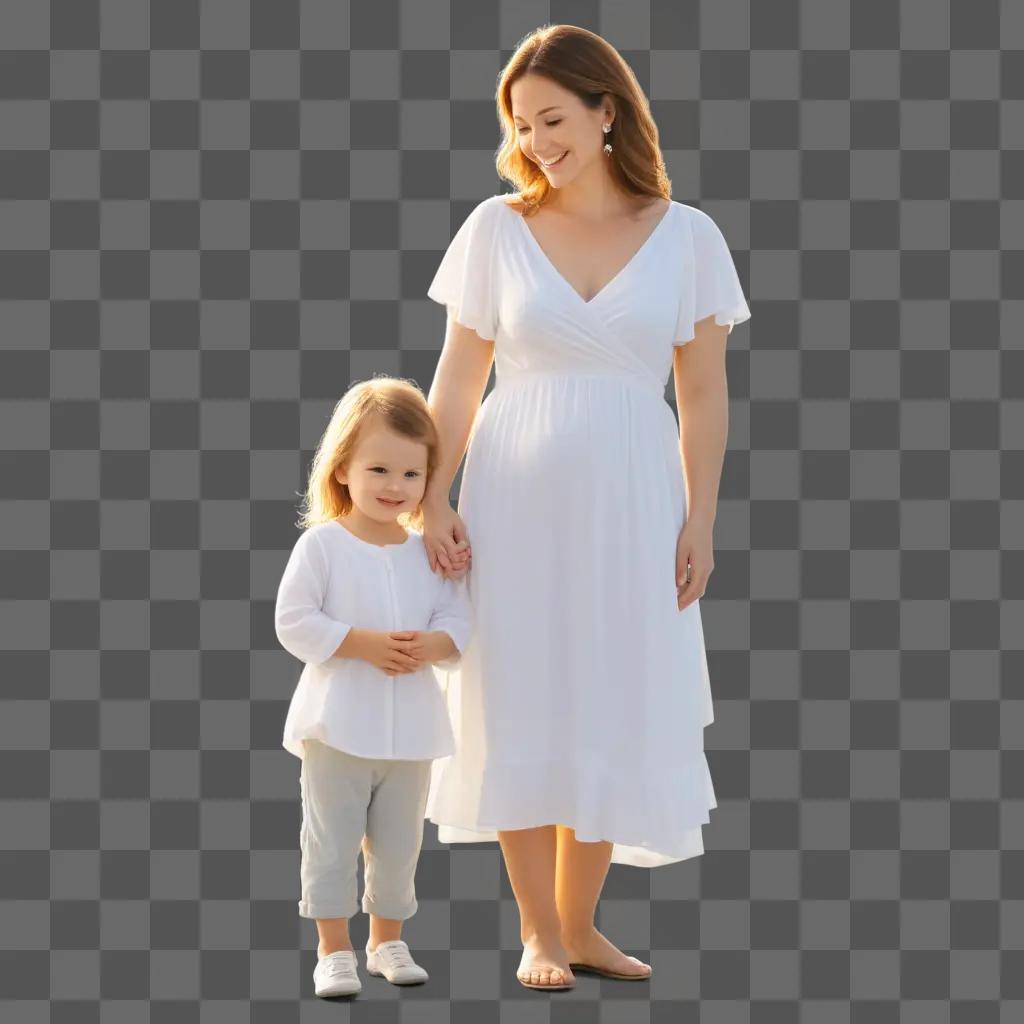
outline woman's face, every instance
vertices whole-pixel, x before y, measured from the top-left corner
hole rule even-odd
[[[337,471],[336,480],[347,485],[354,504],[362,514],[381,523],[394,522],[400,514],[413,512],[419,505],[426,489],[427,446],[422,442],[401,436],[383,425],[365,428],[348,467]]]
[[[610,103],[595,110],[587,108],[575,94],[547,78],[536,74],[527,74],[515,81],[509,90],[519,146],[524,155],[539,166],[553,187],[562,188],[604,155],[605,134],[602,129],[603,124],[614,124],[614,110]]]

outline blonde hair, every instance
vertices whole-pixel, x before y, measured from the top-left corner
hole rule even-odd
[[[510,90],[513,83],[528,73],[544,76],[576,95],[590,110],[600,109],[605,93],[613,98],[616,112],[611,132],[605,137],[614,147],[607,159],[612,179],[629,195],[671,198],[671,187],[658,141],[658,129],[650,113],[649,103],[631,68],[614,46],[595,33],[579,26],[560,24],[540,27],[529,34],[519,45],[500,74],[497,91],[497,107],[504,137],[495,162],[500,177],[511,182],[519,191],[508,205],[519,206],[524,216],[532,215],[544,202],[552,188],[542,170],[522,153],[513,116]]]
[[[381,375],[352,385],[338,402],[313,456],[307,488],[303,496],[302,511],[298,524],[303,529],[347,515],[354,506],[348,486],[336,480],[337,471],[348,466],[367,425],[382,425],[403,437],[422,442],[427,448],[426,480],[428,484],[438,462],[438,432],[421,388],[414,381]],[[398,520],[407,528],[421,533],[423,524],[422,506],[418,504],[417,509],[399,514]]]

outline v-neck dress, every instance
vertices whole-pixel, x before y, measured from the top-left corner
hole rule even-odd
[[[457,505],[475,554],[467,582],[476,630],[457,666],[439,673],[456,739],[456,753],[434,760],[426,813],[444,843],[497,841],[497,831],[555,824],[572,826],[579,841],[612,841],[612,862],[651,868],[702,854],[702,826],[717,803],[704,749],[704,728],[714,720],[699,601],[678,610],[675,578],[676,542],[686,519],[687,499],[676,420],[665,396],[675,348],[694,339],[694,323],[710,315],[730,329],[751,316],[726,240],[709,214],[673,200],[631,260],[588,302],[562,277],[518,212],[499,193],[475,205],[453,238],[427,291],[455,320],[495,343],[496,384],[474,417]]]

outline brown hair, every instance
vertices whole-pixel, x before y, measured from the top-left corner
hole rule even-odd
[[[427,448],[426,483],[437,468],[439,435],[422,390],[414,381],[380,375],[352,385],[337,403],[312,459],[309,480],[303,499],[303,511],[298,524],[303,529],[348,514],[353,506],[349,488],[335,479],[338,469],[347,466],[357,447],[362,433],[368,424],[380,424],[400,435],[424,443]],[[401,513],[397,518],[406,528],[422,533],[423,515],[421,504],[414,511]]]
[[[632,195],[671,198],[671,186],[658,142],[658,130],[650,112],[649,103],[631,68],[614,46],[595,33],[579,26],[561,24],[538,27],[521,42],[498,78],[497,105],[504,137],[496,159],[497,173],[518,188],[518,194],[509,205],[518,206],[525,217],[536,211],[547,197],[551,187],[542,170],[522,153],[513,117],[510,90],[513,83],[527,73],[542,75],[575,94],[589,109],[599,109],[606,93],[612,96],[616,112],[611,132],[605,138],[614,146],[607,158],[612,178],[624,192]]]

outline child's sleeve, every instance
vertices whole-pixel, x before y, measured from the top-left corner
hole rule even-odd
[[[327,590],[329,570],[326,556],[317,537],[308,528],[295,544],[286,566],[278,589],[275,611],[275,631],[280,644],[290,653],[307,664],[320,665],[329,660],[350,630],[350,625],[333,619],[322,610]]]
[[[455,653],[445,660],[433,663],[438,667],[449,668],[458,664],[471,638],[473,630],[473,621],[472,608],[468,593],[468,581],[465,575],[458,579],[441,578],[442,585],[438,602],[428,624],[428,629],[446,632],[451,638],[457,649]]]

